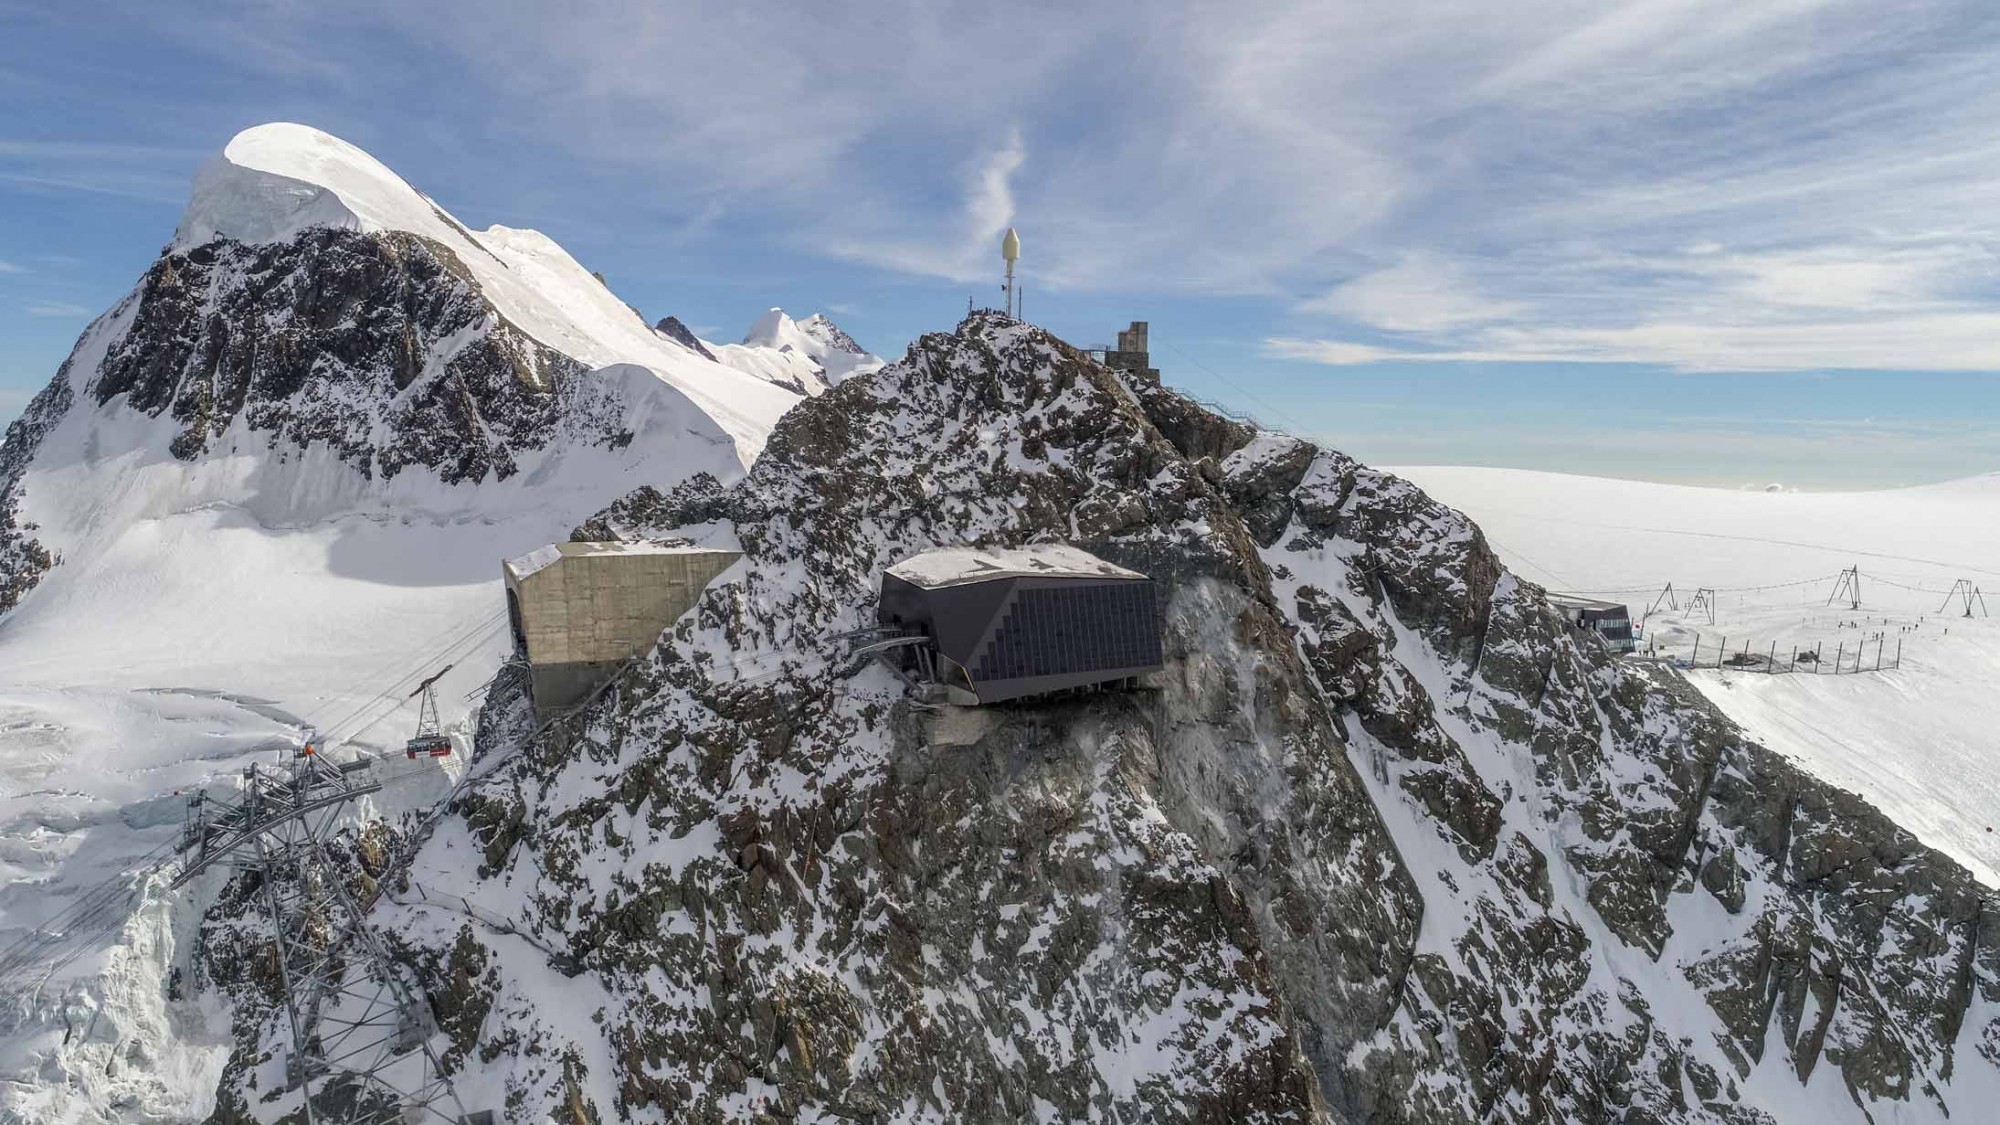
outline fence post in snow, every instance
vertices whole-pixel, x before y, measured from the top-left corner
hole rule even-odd
[[[1884,642],[1884,638],[1878,636],[1878,652],[1875,670],[1879,672],[1882,667]]]
[[[1844,641],[1841,641],[1837,649],[1837,652],[1834,671],[1836,675],[1840,674],[1842,664],[1844,661]]]
[[[1717,666],[1718,672],[1722,669],[1726,653],[1727,637],[1725,634],[1718,649]]]
[[[1894,668],[1899,669],[1900,667],[1900,656],[1902,645],[1902,639],[1899,635],[1897,655],[1895,659]]]
[[[1767,655],[1767,674],[1775,674],[1775,640],[1773,640],[1770,645],[1769,653]]]
[[[1694,643],[1694,648],[1690,658],[1690,667],[1698,666],[1698,658],[1700,637],[1698,633]]]

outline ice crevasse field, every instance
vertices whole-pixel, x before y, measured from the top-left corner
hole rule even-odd
[[[1626,603],[1643,627],[1640,650],[1681,658],[1700,652],[1690,681],[1756,739],[1870,801],[1923,840],[1965,864],[1987,885],[2000,885],[2000,596],[2000,473],[1916,488],[1842,493],[1711,489],[1505,469],[1414,467],[1395,470],[1478,522],[1512,571],[1549,589]],[[1768,674],[1759,660],[1713,668],[1724,647],[1788,667],[1794,650],[1822,652],[1821,672]],[[1859,609],[1839,574],[1851,566],[1859,578]],[[1837,656],[1861,672],[1832,675]],[[1706,588],[1714,610],[1689,602]],[[1654,608],[1669,581],[1673,601]]]

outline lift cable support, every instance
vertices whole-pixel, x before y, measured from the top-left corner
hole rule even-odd
[[[406,756],[411,760],[421,756],[446,757],[452,753],[451,739],[443,733],[435,692],[435,684],[455,665],[447,664],[444,668],[424,680],[410,694],[409,698],[420,698],[418,727],[415,736],[406,743]]]
[[[1707,625],[1715,625],[1716,592],[1713,588],[1699,587],[1688,601],[1685,610],[1685,616],[1692,618],[1698,614],[1703,616]]]
[[[1663,603],[1671,612],[1679,612],[1679,607],[1671,581],[1669,581],[1651,603],[1643,616],[1648,616],[1657,611]]]
[[[830,640],[848,644],[847,658],[854,662],[848,671],[857,671],[871,661],[882,665],[909,689],[920,692],[934,673],[930,637],[921,631],[900,626],[865,626],[833,635]],[[903,649],[913,650],[918,675],[914,676],[889,655]]]
[[[275,940],[291,1047],[281,1072],[260,1083],[275,1113],[314,1125],[337,1122],[341,1125],[461,1125],[469,1120],[435,1048],[436,1019],[423,992],[404,979],[381,939],[364,921],[380,884],[368,884],[341,859],[334,832],[348,804],[381,789],[366,759],[334,765],[308,744],[279,768],[247,766],[238,795],[223,798],[198,791],[190,798],[187,823],[178,845],[183,867],[171,886],[178,888],[218,864],[254,873]]]
[[[1975,601],[1979,606],[1981,616],[1989,616],[1980,588],[1967,579],[1958,579],[1947,595],[1938,612],[1943,613],[1956,599],[1962,603],[1964,617],[1973,617],[1972,608]]]
[[[1830,594],[1826,604],[1830,606],[1838,602],[1846,601],[1849,610],[1858,610],[1860,606],[1860,579],[1858,566],[1851,566],[1840,572],[1834,590]]]

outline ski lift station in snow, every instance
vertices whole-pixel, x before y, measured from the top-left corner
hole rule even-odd
[[[509,616],[517,646],[525,652],[530,670],[532,694],[537,714],[546,717],[583,701],[630,658],[652,647],[667,626],[690,609],[710,582],[741,557],[738,551],[640,542],[568,542],[546,546],[503,563]]]
[[[892,566],[883,574],[876,620],[885,639],[872,646],[905,678],[940,687],[950,703],[977,705],[1131,680],[1164,666],[1155,585],[1148,576],[1114,565],[1071,545],[1050,544],[1014,549],[941,549],[918,554]]]

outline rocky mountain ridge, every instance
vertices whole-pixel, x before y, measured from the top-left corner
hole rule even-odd
[[[1991,893],[1863,804],[1752,744],[1669,672],[1621,662],[1551,614],[1539,590],[1504,572],[1474,525],[1404,482],[1297,439],[1252,431],[1154,384],[1124,381],[1038,329],[986,312],[788,413],[747,478],[640,490],[584,524],[580,538],[670,535],[737,547],[746,557],[596,704],[534,738],[517,687],[497,686],[482,718],[482,752],[505,762],[419,855],[412,879],[458,896],[507,931],[406,901],[381,921],[422,949],[434,997],[452,1013],[461,1081],[519,1120],[1631,1122],[1667,1123],[1972,1119],[2000,1086],[2000,946]],[[918,708],[885,673],[849,659],[837,635],[867,615],[881,567],[928,546],[1071,541],[1161,582],[1169,667],[1147,691],[982,710]]]
[[[176,236],[124,300],[92,325],[54,379],[10,428],[0,451],[0,613],[14,606],[82,536],[69,517],[93,528],[209,503],[248,504],[264,521],[286,527],[382,507],[447,519],[509,502],[481,482],[552,494],[574,487],[592,505],[644,481],[708,472],[732,479],[753,459],[771,425],[799,397],[825,386],[722,363],[699,345],[653,330],[546,236],[498,226],[476,234],[353,145],[299,125],[268,125],[245,131],[201,171]],[[91,510],[116,489],[105,481],[54,483],[74,463],[111,467],[121,458],[158,455],[192,466],[185,495],[145,497],[140,513]]]

